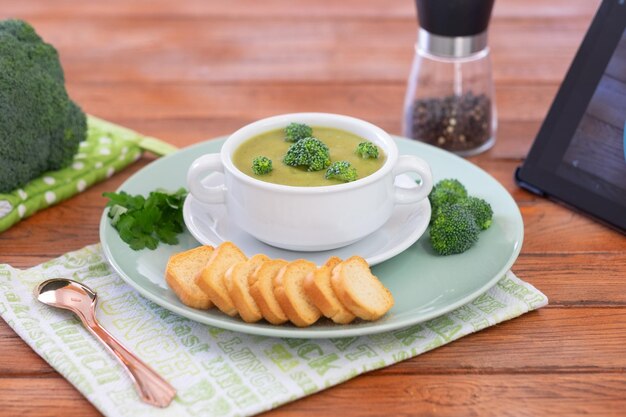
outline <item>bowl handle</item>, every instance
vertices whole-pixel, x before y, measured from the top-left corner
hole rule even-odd
[[[213,172],[224,172],[224,167],[221,161],[220,154],[216,153],[214,154],[206,154],[196,159],[192,164],[187,174],[187,184],[190,191],[194,198],[203,203],[207,203],[212,204],[225,202],[226,189],[225,185],[213,186],[207,186],[202,182],[208,173]]]
[[[401,174],[409,172],[413,172],[419,175],[421,182],[417,187],[411,188],[403,188],[395,186],[394,200],[396,204],[408,204],[415,203],[427,197],[432,189],[433,183],[431,170],[429,165],[422,159],[416,156],[410,155],[401,155],[393,170],[394,177]]]

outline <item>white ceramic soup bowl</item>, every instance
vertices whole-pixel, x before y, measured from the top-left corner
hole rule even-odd
[[[219,153],[202,155],[192,163],[187,176],[188,187],[193,197],[203,203],[226,205],[228,216],[242,229],[259,240],[276,247],[300,251],[317,251],[338,248],[360,240],[380,228],[391,216],[394,205],[415,203],[427,197],[432,187],[432,177],[429,165],[418,157],[410,155],[399,156],[397,147],[391,136],[377,126],[359,119],[341,115],[322,113],[295,113],[271,117],[254,122],[240,129],[228,137]],[[291,122],[304,123],[313,127],[328,127],[348,131],[374,143],[384,151],[387,159],[380,169],[368,176],[349,183],[325,186],[305,187],[281,185],[262,181],[243,173],[232,162],[233,154],[240,144],[255,136],[268,131],[284,128]],[[420,185],[409,190],[394,186],[395,176],[408,172],[417,173],[421,180]],[[202,180],[212,172],[223,172],[224,184],[220,186],[206,186]],[[283,161],[272,161],[277,165]]]

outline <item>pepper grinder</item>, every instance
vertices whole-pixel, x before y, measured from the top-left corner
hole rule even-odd
[[[404,136],[425,142],[463,156],[475,155],[488,149],[495,144],[497,121],[490,53],[487,43],[488,27],[494,0],[416,0],[416,4],[420,26],[404,104],[403,131]]]

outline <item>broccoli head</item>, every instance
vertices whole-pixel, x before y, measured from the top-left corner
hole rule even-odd
[[[28,23],[18,20],[0,20],[0,192],[9,192],[21,186],[46,171],[60,169],[70,164],[78,148],[79,142],[85,139],[87,128],[85,113],[69,98],[65,89],[63,72],[56,49],[42,40]]]
[[[350,162],[344,161],[335,161],[327,170],[325,176],[326,179],[336,179],[341,181],[348,182],[354,181],[359,178],[356,170],[357,169],[351,166]]]
[[[459,204],[467,209],[473,216],[478,226],[481,230],[485,230],[489,228],[492,222],[493,211],[489,203],[482,199],[475,197],[468,197],[460,201]]]
[[[371,158],[375,159],[379,157],[379,150],[377,146],[370,142],[366,141],[367,142],[362,142],[357,145],[356,153],[362,158],[366,159]]]
[[[309,137],[300,140],[290,146],[282,161],[287,165],[307,167],[307,171],[319,171],[328,167],[331,164],[329,150],[328,146],[316,138]]]
[[[305,124],[295,123],[290,123],[285,129],[285,140],[289,142],[296,142],[300,140],[308,137],[312,137],[313,131],[311,127]]]
[[[441,190],[446,190],[462,197],[467,197],[468,195],[467,191],[465,187],[459,180],[455,179],[443,179],[438,182],[434,187]]]
[[[471,212],[466,208],[459,204],[452,204],[441,207],[438,215],[430,229],[430,237],[433,248],[439,255],[448,255],[461,253],[467,250],[478,240],[479,228]]]
[[[431,212],[432,212],[430,225],[432,225],[438,215],[440,210],[443,206],[459,202],[467,197],[467,191],[463,185],[456,179],[445,179],[438,182],[433,188],[429,196],[429,200],[431,205]]]
[[[264,175],[269,173],[273,170],[272,164],[272,160],[264,156],[260,156],[253,159],[252,169],[255,175]]]

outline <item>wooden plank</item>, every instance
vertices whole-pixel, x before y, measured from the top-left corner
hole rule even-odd
[[[384,375],[374,372],[342,384],[333,388],[286,405],[263,415],[280,417],[310,415],[354,415],[379,417],[382,410],[393,415],[422,416],[520,416],[550,415],[557,411],[561,415],[591,415],[618,416],[626,405],[626,399],[623,395],[626,385],[623,375],[610,373],[575,373],[563,375],[541,374],[517,375],[485,375],[481,374],[457,375]],[[96,416],[101,415],[67,383],[61,379],[15,378],[1,378],[0,383],[0,398],[5,415],[50,417],[59,415],[59,409],[63,409],[63,416]]]
[[[0,361],[0,379],[9,376],[36,376],[53,375],[57,373],[39,356],[9,327],[7,323],[0,319],[0,351],[4,354]]]
[[[520,206],[525,226],[525,239],[523,245],[523,253],[555,253],[578,252],[626,252],[626,240],[623,235],[608,228],[594,221],[589,218],[562,206],[541,200],[534,204]]]
[[[405,87],[404,83],[372,83],[352,85],[340,83],[336,84],[284,83],[275,82],[248,85],[138,84],[97,84],[86,87],[76,84],[69,84],[70,93],[83,107],[88,112],[114,121],[121,119],[138,119],[144,121],[170,119],[194,120],[199,119],[210,121],[217,119],[251,121],[271,115],[302,111],[319,111],[346,114],[365,119],[382,127],[391,134],[400,134]],[[537,122],[543,119],[559,86],[551,85],[497,86],[496,98],[500,122]],[[158,136],[175,144],[182,145],[181,140],[163,135]],[[508,140],[503,137],[501,147]],[[517,156],[522,158],[526,153]]]
[[[353,415],[379,417],[382,413],[400,416],[491,416],[518,417],[552,415],[556,412],[560,415],[593,415],[614,416],[621,415],[626,403],[626,398],[622,395],[626,387],[626,380],[619,374],[574,373],[569,375],[540,374],[536,375],[427,375],[412,376],[402,375],[384,376],[374,373],[350,381],[327,392],[309,397],[275,410],[271,415],[278,417],[309,415]]]
[[[24,378],[0,377],[0,403],[2,407],[0,414],[4,416],[16,416],[57,417],[61,415],[65,417],[95,417],[101,415],[77,390],[61,377],[41,378]]]
[[[609,308],[581,303],[584,308],[561,308],[555,305],[484,330],[401,364],[388,368],[384,373],[409,373],[418,374],[441,373],[453,374],[474,373],[506,373],[517,374],[543,372],[558,373],[605,370],[618,371],[626,369],[626,347],[623,342],[626,328],[626,310],[622,295],[617,296],[621,301],[621,306],[615,305]],[[26,376],[49,372],[47,365],[29,349],[3,322],[0,326],[0,345],[4,354],[0,359],[0,375]],[[543,286],[543,279],[535,279],[532,275],[529,280],[551,297],[550,290],[555,288],[555,277],[547,281],[553,284]],[[572,289],[579,294],[590,287],[561,282],[562,286]],[[614,286],[623,290],[624,284]],[[560,290],[561,298],[566,290]],[[606,290],[608,284],[600,285]]]
[[[98,85],[85,89],[78,85],[70,87],[72,95],[89,112],[163,139],[178,146],[184,146],[204,139],[228,134],[254,120],[276,114],[300,111],[323,111],[347,114],[365,119],[374,123],[393,134],[401,134],[401,119],[404,90],[404,84],[333,85],[333,89],[323,88],[325,84],[315,85],[284,83],[274,83],[253,86],[147,85],[128,84]],[[497,89],[497,102],[501,127],[496,144],[489,156],[521,159],[525,156],[533,141],[542,119],[550,105],[557,86],[519,86],[501,87]]]
[[[155,119],[149,118],[120,117],[110,117],[111,121],[130,128],[147,135],[157,137],[182,148],[204,141],[227,136],[238,129],[255,120],[245,115],[229,117],[206,115],[206,117],[189,118],[185,117],[171,117]],[[476,157],[467,158],[472,162],[486,169],[501,163],[510,164],[506,169],[511,169],[520,164],[533,142],[541,124],[540,120],[505,120],[500,122],[497,135],[496,143],[492,149]],[[399,117],[380,114],[372,117],[376,118],[375,123],[392,134],[401,134]],[[512,177],[512,170],[511,174],[507,173],[505,177]]]
[[[626,305],[626,281],[623,277],[626,270],[626,258],[622,252],[606,253],[588,253],[580,254],[570,253],[560,254],[538,253],[529,253],[523,252],[514,265],[512,269],[519,277],[533,284],[548,296],[551,306],[607,306]]]
[[[450,375],[467,374],[492,374],[515,375],[550,373],[555,375],[582,372],[623,372],[626,354],[626,347],[622,344],[626,311],[623,307],[609,308],[582,308],[568,309],[551,307],[539,310],[468,336],[411,360],[381,370],[385,374],[409,374],[413,375],[444,374]]]
[[[332,0],[318,0],[314,2],[293,2],[286,0],[265,0],[261,2],[254,0],[232,0],[228,2],[210,2],[203,0],[187,0],[174,5],[168,0],[135,0],[131,2],[120,0],[110,0],[105,3],[97,1],[82,2],[78,8],[75,0],[55,0],[52,8],[48,0],[22,0],[18,2],[7,0],[3,0],[0,4],[4,13],[8,15],[29,18],[44,16],[48,17],[63,18],[78,16],[104,18],[126,16],[140,17],[157,16],[195,17],[200,18],[212,17],[231,18],[254,17],[325,18],[342,18],[357,17],[361,19],[389,16],[401,18],[415,18],[415,8],[412,2],[390,2],[383,0],[344,0],[339,2]],[[553,17],[566,18],[591,16],[597,8],[600,0],[552,0],[548,2],[541,0],[499,0],[495,5],[493,13],[496,19],[502,17],[531,17],[536,18]]]
[[[170,83],[174,82],[215,83],[246,83],[277,80],[296,82],[316,82],[328,80],[334,82],[406,82],[413,57],[417,26],[414,19],[397,20],[384,18],[373,20],[347,18],[337,21],[328,19],[303,21],[296,25],[287,23],[284,18],[239,18],[236,25],[230,19],[212,18],[207,19],[167,17],[88,19],[81,17],[45,18],[30,19],[37,31],[59,50],[67,80],[73,83],[130,82]],[[557,19],[543,21],[534,19],[494,21],[490,34],[494,80],[508,84],[541,83],[560,83],[590,22],[582,18],[569,20]],[[510,48],[522,44],[533,44],[533,48]],[[81,42],[76,42],[75,33],[80,33]],[[72,33],[62,29],[68,26],[72,28]]]
[[[484,155],[493,160],[502,159],[523,159],[526,155],[535,139],[543,121],[543,116],[533,120],[524,120],[504,119],[499,114],[498,123],[498,127],[496,135],[496,142],[493,148]],[[545,113],[547,113],[553,97],[552,89],[545,91],[545,98],[540,105],[545,107]],[[498,109],[500,112],[501,103],[496,103]]]

